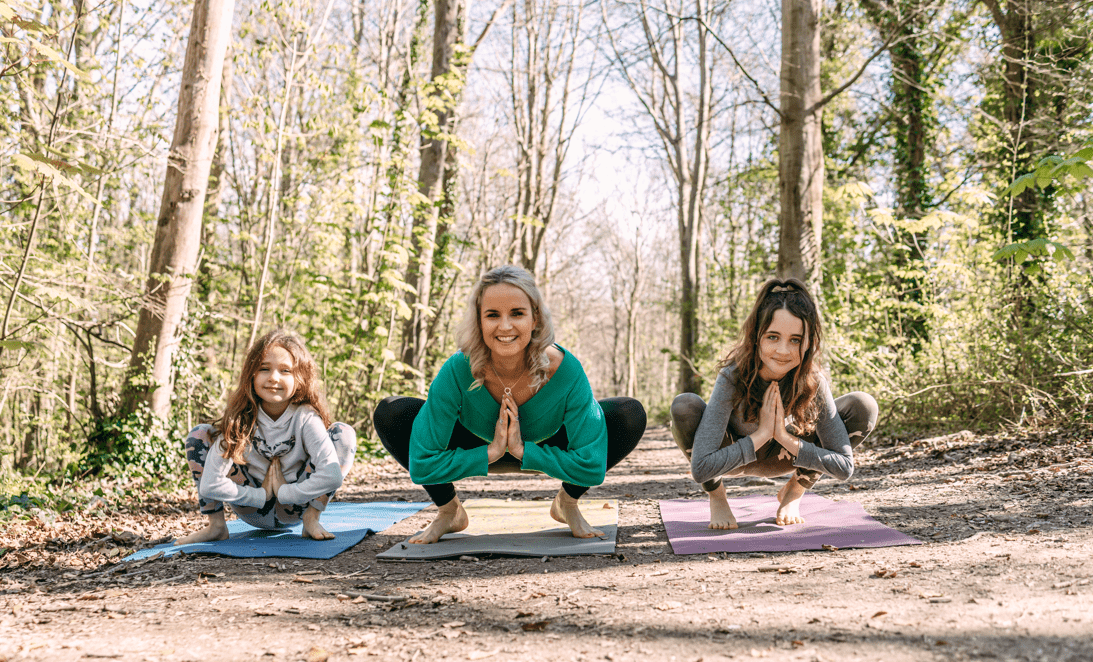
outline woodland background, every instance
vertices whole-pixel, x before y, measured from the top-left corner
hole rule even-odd
[[[3,504],[46,498],[88,474],[179,478],[185,430],[218,414],[251,339],[276,324],[303,334],[320,364],[334,414],[361,430],[363,453],[377,452],[369,416],[382,396],[421,393],[454,345],[452,333],[475,277],[491,266],[512,261],[533,270],[555,316],[558,340],[582,360],[598,397],[637,396],[658,421],[678,391],[710,392],[716,364],[733,340],[758,285],[775,273],[804,277],[818,295],[826,318],[827,362],[837,392],[861,389],[877,395],[887,431],[1090,427],[1093,422],[1093,175],[1093,2],[1033,0],[479,0],[58,0],[0,0],[0,306],[0,493]]]

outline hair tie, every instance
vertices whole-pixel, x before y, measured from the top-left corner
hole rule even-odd
[[[775,293],[795,291],[795,288],[791,286],[778,286],[771,289],[770,292],[771,294]]]

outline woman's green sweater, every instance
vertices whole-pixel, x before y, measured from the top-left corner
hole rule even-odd
[[[571,353],[560,347],[564,358],[552,378],[529,400],[519,407],[519,425],[524,444],[523,469],[537,471],[577,486],[594,486],[603,483],[606,471],[607,435],[603,412],[592,393],[590,385],[580,363]],[[424,485],[442,484],[473,476],[486,476],[488,471],[487,447],[493,437],[501,406],[484,386],[469,391],[474,380],[467,357],[459,351],[448,359],[432,383],[426,402],[414,421],[410,442],[410,475],[414,483]],[[447,448],[457,420],[472,433],[483,440],[482,446],[471,449]],[[558,432],[564,425],[568,439],[568,449],[537,445]]]

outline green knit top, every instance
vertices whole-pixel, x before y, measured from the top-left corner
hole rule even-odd
[[[606,471],[607,434],[603,411],[593,396],[590,385],[580,363],[571,353],[560,347],[564,357],[552,378],[518,409],[521,435],[525,443],[521,469],[537,471],[577,486],[594,486],[603,483]],[[501,406],[484,386],[469,390],[474,380],[467,357],[459,351],[447,360],[432,383],[426,402],[414,421],[410,441],[410,476],[414,483],[424,485],[449,483],[467,477],[488,475],[488,443],[492,441]],[[481,446],[471,449],[447,448],[457,420],[473,434],[483,440]],[[538,444],[556,434],[563,425],[566,429],[569,444],[566,449]]]

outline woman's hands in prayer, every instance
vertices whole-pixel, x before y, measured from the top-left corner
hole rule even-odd
[[[517,459],[522,461],[524,448],[519,422],[519,414],[517,405],[512,397],[506,396],[503,400],[502,405],[502,409],[508,411],[509,419],[509,432],[507,442],[507,452]]]
[[[507,452],[517,459],[522,461],[523,453],[523,443],[520,431],[518,408],[515,402],[511,397],[507,395],[503,397],[493,440],[488,447],[488,459],[490,463],[497,461]]]
[[[280,457],[275,457],[271,459],[263,484],[267,501],[276,498],[279,487],[285,484],[283,472],[280,461]]]

